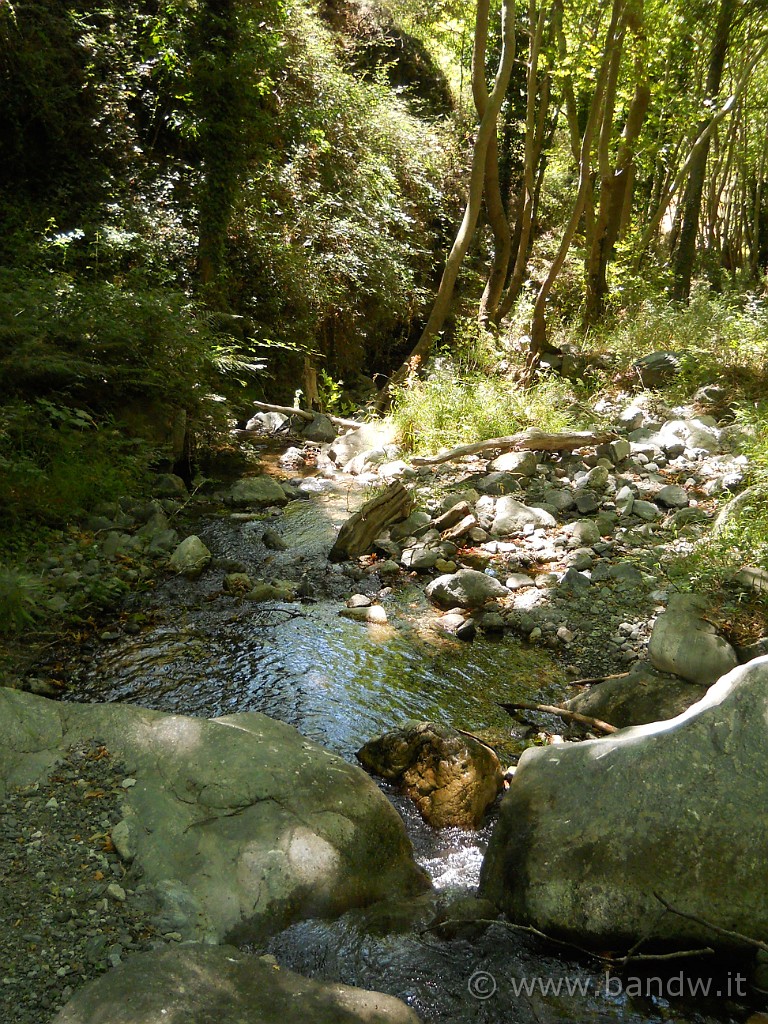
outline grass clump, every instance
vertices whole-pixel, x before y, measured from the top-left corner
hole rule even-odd
[[[424,454],[433,453],[441,449],[507,435],[534,426],[547,431],[560,431],[575,427],[573,409],[576,400],[571,385],[563,379],[548,378],[527,389],[504,377],[490,377],[480,371],[458,372],[454,364],[444,363],[423,380],[419,380],[398,393],[393,404],[393,416],[401,442],[411,452]]]
[[[11,568],[0,566],[0,635],[9,635],[33,624],[36,618],[42,613],[43,609],[40,599],[43,590],[41,580],[36,576]]]

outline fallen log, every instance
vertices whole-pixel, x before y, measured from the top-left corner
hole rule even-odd
[[[616,733],[620,730],[615,726],[598,719],[556,706],[520,702],[518,703],[502,703],[498,705],[510,714],[518,710],[527,710],[555,715],[567,721],[575,721],[606,733]]]
[[[483,452],[520,450],[541,451],[571,451],[580,447],[597,445],[615,439],[617,435],[611,432],[572,432],[548,433],[537,428],[531,428],[517,434],[505,437],[499,437],[458,447],[431,457],[415,457],[411,460],[414,465],[435,465],[466,456]]]
[[[288,416],[296,416],[308,422],[312,420],[319,414],[297,408],[253,401],[251,404],[258,410],[281,413]],[[327,413],[320,414],[325,415],[333,424],[347,428],[358,429],[362,424],[361,422],[334,416]]]
[[[330,561],[343,561],[370,552],[374,542],[388,526],[405,518],[410,514],[413,505],[412,496],[400,481],[394,481],[381,493],[366,503],[344,523],[329,554]]]

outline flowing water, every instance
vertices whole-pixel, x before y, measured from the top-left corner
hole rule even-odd
[[[461,643],[433,628],[435,616],[416,585],[385,596],[388,624],[370,626],[339,617],[343,594],[367,586],[316,565],[330,546],[336,527],[348,514],[349,495],[318,480],[312,499],[293,502],[272,525],[280,528],[287,551],[267,551],[261,539],[269,520],[249,514],[204,515],[195,528],[222,560],[223,571],[209,570],[200,581],[168,580],[153,595],[154,614],[143,632],[100,645],[71,669],[79,699],[133,702],[161,710],[208,716],[256,710],[282,720],[350,760],[365,740],[410,718],[431,719],[474,732],[512,756],[518,747],[510,736],[510,720],[497,703],[506,700],[556,701],[562,697],[562,670],[549,657],[510,638]],[[606,993],[604,975],[594,973],[594,964],[553,955],[552,947],[498,925],[477,936],[445,939],[430,926],[453,898],[473,893],[493,820],[478,833],[428,828],[405,799],[383,787],[405,818],[417,857],[434,879],[435,892],[421,899],[354,912],[335,922],[313,921],[298,924],[269,943],[281,962],[306,974],[390,992],[408,1001],[426,1022],[618,1021],[744,1021],[747,1012],[725,999],[691,1004],[619,992],[617,980]],[[304,601],[251,604],[220,592],[227,559],[269,576],[304,580]]]

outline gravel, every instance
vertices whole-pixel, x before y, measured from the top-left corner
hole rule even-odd
[[[65,760],[54,767],[47,782],[8,791],[0,803],[0,1020],[5,1024],[42,1024],[51,1018],[79,986],[121,962],[128,953],[153,949],[175,939],[175,935],[160,936],[152,921],[156,906],[152,890],[131,878],[130,866],[123,863],[113,847],[111,829],[121,818],[121,795],[132,780],[105,747],[97,742],[71,748]]]

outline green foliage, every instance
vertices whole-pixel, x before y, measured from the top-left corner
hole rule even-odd
[[[695,290],[688,305],[675,303],[658,294],[646,297],[636,306],[628,306],[587,337],[586,347],[613,355],[619,364],[628,365],[642,355],[658,350],[668,350],[681,354],[681,373],[665,393],[670,400],[687,400],[703,384],[721,383],[730,387],[735,397],[743,395],[759,398],[764,394],[768,375],[768,310],[763,303],[750,298],[719,296],[702,289]],[[574,330],[562,338],[584,345]]]
[[[574,396],[567,382],[558,378],[545,379],[530,388],[524,388],[505,378],[474,372],[459,373],[454,366],[446,362],[428,376],[402,389],[396,396],[393,406],[393,417],[401,440],[408,449],[417,453],[434,453],[444,447],[451,447],[499,436],[509,435],[532,426],[551,431],[565,430],[574,426],[572,415]]]
[[[9,635],[33,624],[35,620],[43,611],[40,602],[42,587],[41,580],[36,576],[10,568],[6,568],[0,565],[0,635]]]
[[[31,402],[17,400],[0,407],[0,515],[7,527],[2,539],[2,548],[9,552],[33,539],[40,524],[50,527],[66,524],[101,502],[144,490],[147,454],[137,442],[125,438],[114,423],[96,421],[87,411],[42,400]]]

